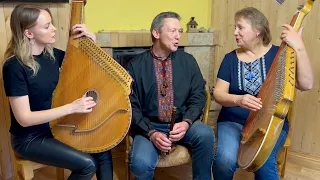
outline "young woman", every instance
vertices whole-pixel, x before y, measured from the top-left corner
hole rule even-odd
[[[16,155],[24,159],[40,163],[63,168],[71,170],[72,172],[68,179],[73,180],[91,180],[96,173],[97,179],[104,180],[112,180],[112,159],[110,151],[93,154],[87,154],[79,151],[55,139],[52,135],[49,126],[49,122],[58,118],[75,113],[90,113],[96,104],[90,97],[77,99],[69,104],[59,107],[51,109],[52,94],[57,84],[59,76],[59,69],[64,57],[64,52],[50,46],[55,42],[56,29],[52,23],[52,17],[49,9],[33,5],[17,5],[11,15],[11,23],[12,37],[9,43],[5,54],[6,60],[3,66],[3,76],[5,92],[9,99],[11,110],[11,125],[10,130],[12,147]],[[86,36],[95,41],[95,35],[91,32],[83,24],[79,24],[72,27],[72,32],[76,38]]]

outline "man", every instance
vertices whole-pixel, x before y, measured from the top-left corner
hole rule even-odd
[[[156,16],[153,21],[151,27],[153,46],[147,51],[137,56],[128,63],[128,70],[134,80],[131,101],[133,112],[132,133],[134,138],[132,148],[130,154],[130,168],[132,172],[137,180],[152,180],[157,163],[159,153],[169,151],[173,143],[180,143],[188,145],[192,151],[192,159],[193,179],[202,180],[207,180],[211,179],[211,163],[213,156],[214,135],[212,129],[200,121],[200,117],[206,101],[205,92],[205,84],[201,73],[196,61],[193,56],[181,51],[177,51],[182,30],[180,23],[180,17],[177,13],[171,12],[163,12]],[[170,124],[173,106],[177,107],[175,118],[175,124],[172,131],[170,131]]]

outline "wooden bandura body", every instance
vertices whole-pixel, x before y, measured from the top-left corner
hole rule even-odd
[[[75,114],[69,115],[51,122],[50,125],[52,133],[56,139],[81,151],[90,153],[106,151],[112,148],[122,141],[129,129],[131,122],[131,106],[129,98],[131,91],[131,87],[132,79],[125,69],[121,67],[118,63],[107,54],[90,39],[86,37],[75,39],[71,36],[68,42],[67,49],[61,69],[59,81],[53,96],[52,108],[55,108],[72,102],[75,100],[84,96],[91,96],[96,100],[97,104],[89,114]],[[71,21],[71,27],[76,24],[80,24],[82,19],[84,1],[78,0],[72,2]]]
[[[280,46],[280,47],[259,93],[257,98],[261,98],[263,103],[263,108],[257,112],[251,111],[242,132],[242,138],[238,154],[238,163],[239,167],[248,171],[256,171],[264,164],[270,155],[277,141],[281,131],[289,109],[294,99],[296,70],[296,52],[284,42]],[[314,0],[309,0],[304,6],[299,8],[299,10],[294,16],[290,24],[296,32],[298,31],[306,14],[311,10]]]

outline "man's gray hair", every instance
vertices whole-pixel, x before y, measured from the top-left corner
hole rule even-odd
[[[153,35],[152,36],[152,31],[155,30],[159,31],[160,33],[161,31],[161,27],[162,29],[164,19],[167,18],[171,18],[178,19],[180,21],[181,18],[180,15],[174,12],[167,11],[169,12],[163,12],[159,14],[153,19],[150,30],[151,34],[152,42],[155,42],[155,39]]]

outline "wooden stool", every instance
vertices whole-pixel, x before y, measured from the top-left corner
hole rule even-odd
[[[34,178],[34,170],[41,169],[39,168],[47,167],[47,165],[45,165],[41,164],[26,160],[21,159],[15,156],[14,167],[15,165],[15,179],[19,177],[20,179],[25,180],[30,180]],[[64,180],[64,169],[60,168],[56,168],[56,172],[57,176],[56,179],[59,180]]]
[[[287,156],[287,152],[289,147],[290,147],[291,143],[290,133],[289,133],[285,142],[283,146],[280,150],[277,155],[277,165],[279,176],[282,178],[284,178],[285,173],[285,169]]]

